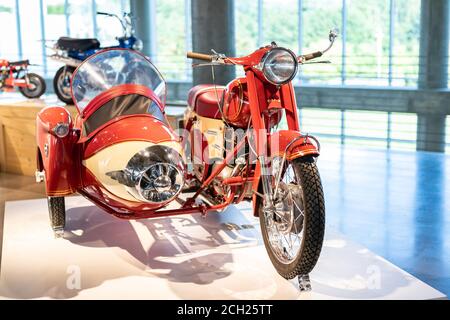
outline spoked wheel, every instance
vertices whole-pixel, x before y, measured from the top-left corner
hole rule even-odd
[[[259,197],[257,206],[264,243],[269,256],[278,273],[286,279],[291,279],[299,275],[306,275],[310,273],[316,264],[320,254],[324,238],[325,224],[325,210],[323,190],[318,170],[313,158],[291,160],[285,163],[278,188],[275,187],[276,182],[272,180],[273,200],[271,205],[266,204],[265,200]]]
[[[30,73],[23,77],[23,80],[27,78],[29,85],[28,87],[20,87],[19,90],[25,97],[32,99],[41,97],[44,94],[46,90],[46,85],[45,81],[42,77],[38,75],[33,73]]]
[[[65,66],[59,69],[56,73],[53,82],[55,92],[59,99],[63,102],[67,104],[73,104],[73,100],[71,95],[70,82],[72,75],[76,68]]]
[[[61,237],[64,235],[64,231],[66,218],[65,204],[64,197],[48,197],[48,204],[50,223],[56,237]]]

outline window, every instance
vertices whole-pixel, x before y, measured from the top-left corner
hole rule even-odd
[[[341,143],[341,136],[342,132],[341,127],[341,110],[331,110],[311,108],[302,108],[300,112],[300,126],[302,132],[317,136],[322,144],[337,144]]]
[[[188,38],[190,26],[187,22],[189,15],[184,14],[190,9],[186,10],[186,3],[191,4],[186,0],[166,0],[156,2],[156,37],[157,49],[156,64],[166,79],[177,80],[186,80],[191,71],[191,66],[187,63],[186,52],[189,47],[188,42]]]
[[[302,0],[302,48],[301,53],[304,54],[322,50],[328,46],[328,32],[333,28],[341,29],[342,21],[342,0],[319,1],[311,0]],[[305,83],[318,84],[316,83],[327,84],[341,84],[342,60],[342,33],[332,50],[321,60],[331,60],[331,64],[304,65],[301,70],[301,77]]]
[[[119,20],[115,18],[101,15],[96,15],[97,33],[97,37],[101,43],[102,46],[105,47],[117,45],[116,37],[120,37],[123,36],[123,30],[121,24]],[[124,12],[129,12],[129,1],[127,1],[128,5],[127,5],[121,0],[96,0],[96,9],[97,11],[115,14],[120,18],[122,18]]]
[[[396,113],[392,113],[390,117],[390,148],[397,150],[408,150],[412,151],[416,150],[417,128],[417,114]]]
[[[389,0],[369,1],[347,0],[347,12],[348,12],[346,24],[346,69],[345,83],[352,85],[388,85],[389,45]]]
[[[40,7],[40,1],[19,0],[19,10],[21,29],[21,36],[22,54],[24,59],[29,59],[32,64],[36,64],[40,66],[37,72],[42,72],[42,66],[44,65],[43,42],[43,35],[41,30]],[[33,16],[33,19],[27,18]]]
[[[18,41],[18,36],[16,26],[16,15],[15,0],[2,0],[0,6],[0,26],[1,30],[6,30],[2,34],[0,38],[0,59],[16,60],[20,59],[20,44]]]
[[[393,40],[392,57],[392,85],[397,86],[417,86],[419,67],[419,52],[420,30],[420,9],[421,5],[420,0],[395,0],[393,8],[394,12]]]
[[[62,36],[69,36],[68,24],[68,20],[66,14],[65,0],[46,0],[45,3],[44,17],[45,25],[45,35],[46,45],[51,46],[55,43],[58,38]],[[60,66],[61,68],[61,63],[57,63],[51,59],[47,59],[48,73],[53,75]],[[50,50],[48,53],[49,54],[53,53]]]
[[[261,2],[263,6],[262,23],[262,28],[261,43],[258,45],[263,45],[270,44],[273,40],[280,46],[288,48],[297,54],[299,54],[298,17],[298,0],[284,0],[281,7],[279,0],[265,0]],[[252,51],[256,49],[258,47],[253,47]]]
[[[237,56],[243,56],[248,54],[252,52],[262,44],[258,44],[258,1],[252,0],[240,0],[234,2],[235,10],[235,30],[236,50]]]
[[[333,63],[310,66],[304,65],[298,77],[306,84],[334,84],[392,86],[417,86],[420,26],[420,0],[381,0],[365,2],[358,0],[329,0],[325,1],[307,0],[258,0],[260,1],[241,0],[235,2],[236,36],[236,46],[238,55],[247,54],[259,46],[273,40],[295,51],[305,53],[320,50],[327,46],[327,34],[330,29],[336,27],[342,32],[331,52],[325,58]]]
[[[417,118],[417,114],[377,112],[374,111],[340,110],[313,108],[302,108],[300,112],[300,124],[302,132],[309,133],[317,136],[322,144],[341,144],[366,147],[399,150],[408,150],[412,151],[416,149]],[[447,133],[450,138],[450,126],[448,126]]]
[[[76,38],[91,38],[95,36],[94,28],[93,13],[93,1],[85,1],[69,0],[68,15],[69,13],[69,20],[70,36]]]

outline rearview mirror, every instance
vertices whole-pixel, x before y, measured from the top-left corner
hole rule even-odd
[[[336,38],[337,38],[339,33],[339,29],[335,28],[331,30],[330,31],[329,36],[329,40],[330,42],[334,42]]]

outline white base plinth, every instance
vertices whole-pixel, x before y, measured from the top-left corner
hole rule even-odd
[[[249,206],[232,207],[220,214],[210,214],[204,219],[199,215],[189,215],[166,218],[135,221],[120,220],[103,212],[81,197],[65,198],[68,218],[65,239],[55,239],[49,225],[46,199],[12,202],[6,202],[0,285],[0,298],[7,299],[25,298],[136,299],[442,299],[446,296],[361,246],[351,242],[343,236],[328,230],[321,257],[311,276],[312,292],[299,293],[297,280],[287,281],[278,275],[269,260],[260,237],[258,220],[254,218]]]

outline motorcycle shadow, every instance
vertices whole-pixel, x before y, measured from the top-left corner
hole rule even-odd
[[[172,282],[203,284],[208,284],[228,276],[233,272],[229,266],[234,262],[231,248],[257,245],[259,240],[257,230],[238,209],[231,207],[219,214],[212,213],[202,219],[201,214],[132,221],[122,220],[101,212],[98,208],[90,206],[86,207],[67,209],[66,231],[64,239],[76,245],[90,248],[110,248],[121,261],[113,268],[108,268],[104,273],[94,272],[98,279],[93,279],[93,284],[83,281],[83,287],[92,287],[112,278],[116,278],[133,275],[148,275],[166,279]]]

